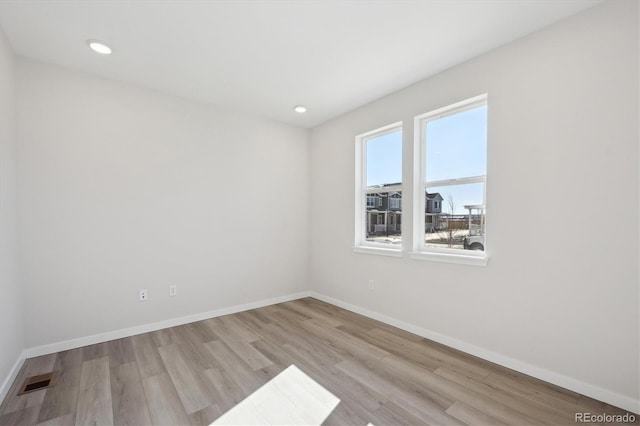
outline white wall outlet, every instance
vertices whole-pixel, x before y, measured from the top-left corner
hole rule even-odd
[[[175,285],[170,285],[169,288],[169,296],[171,297],[176,296],[177,292],[177,286]]]
[[[374,280],[370,279],[368,282],[368,287],[370,291],[376,290],[375,289]]]
[[[139,293],[138,300],[140,302],[147,301],[148,299],[148,290],[144,289],[140,290],[139,289]]]

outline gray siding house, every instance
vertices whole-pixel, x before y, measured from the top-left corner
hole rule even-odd
[[[440,228],[441,222],[440,217],[442,213],[442,209],[443,197],[438,193],[431,193],[426,192],[425,197],[426,197],[425,204],[425,232],[434,232]]]
[[[367,210],[366,225],[367,235],[387,235],[400,234],[401,230],[402,216],[402,191],[391,191],[372,194],[367,194],[366,205]],[[431,194],[427,192],[425,196],[425,227],[427,232],[433,232],[439,228],[443,197],[438,193]]]

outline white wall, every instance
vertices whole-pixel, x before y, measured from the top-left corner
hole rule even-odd
[[[23,59],[17,61],[18,103],[21,253],[25,289],[26,343],[29,348],[295,293],[307,289],[309,180],[308,131],[274,122],[244,115]],[[137,301],[138,289],[149,289],[150,300],[141,304]],[[178,296],[169,299],[168,285],[177,284]]]
[[[9,378],[10,373],[24,348],[22,308],[22,289],[19,281],[17,251],[17,210],[18,206],[16,189],[17,185],[17,144],[15,120],[15,92],[14,55],[2,31],[0,29],[0,400],[2,396],[3,382]]]
[[[533,371],[546,371],[604,397],[638,407],[639,348],[638,143],[638,1],[611,1],[351,112],[311,131],[311,288],[319,293],[441,335],[446,339],[517,362]],[[354,135],[400,120],[404,120],[405,186],[411,188],[413,116],[486,92],[489,96],[488,182],[487,186],[489,265],[485,268],[412,260],[406,255],[400,259],[353,252]],[[410,210],[403,211],[405,228],[412,223]],[[376,279],[376,291],[367,291],[367,279]]]

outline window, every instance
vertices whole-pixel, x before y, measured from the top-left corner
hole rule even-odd
[[[414,250],[412,256],[417,258],[486,265],[485,242],[485,214],[487,127],[487,96],[483,95],[415,117],[414,184]]]
[[[402,244],[401,228],[402,160],[402,127],[400,122],[362,134],[356,137],[356,186],[355,225],[355,251],[401,256]]]
[[[400,198],[395,198],[395,197],[389,199],[389,208],[392,209],[400,209]]]

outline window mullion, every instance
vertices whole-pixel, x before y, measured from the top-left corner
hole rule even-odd
[[[436,181],[425,181],[424,183],[426,188],[433,187],[451,186],[458,185],[476,183],[484,183],[486,180],[486,175],[479,175],[481,176],[466,177],[456,178],[444,180]]]

